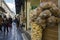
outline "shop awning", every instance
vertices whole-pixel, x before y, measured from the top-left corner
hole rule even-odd
[[[1,8],[0,6],[0,11],[7,13],[6,12],[2,7]]]

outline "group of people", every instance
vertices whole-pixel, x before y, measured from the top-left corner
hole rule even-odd
[[[12,27],[12,22],[15,22],[16,23],[16,27],[19,28],[19,19],[15,17],[14,21],[10,16],[8,19],[6,15],[3,16],[3,18],[1,14],[0,17],[0,32],[2,32],[3,31],[5,35],[5,32],[9,33],[7,32],[11,31]],[[23,24],[20,24],[21,29],[26,26],[22,23]]]
[[[6,15],[3,17],[0,15],[0,30],[1,32],[4,31],[4,35],[7,30],[7,34],[9,32],[9,28],[12,29],[12,18],[11,17],[7,18]],[[3,27],[3,31],[2,29]]]

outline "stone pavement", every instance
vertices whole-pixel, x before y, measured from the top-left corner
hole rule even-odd
[[[28,31],[27,29],[27,31],[23,30],[21,28],[19,29],[21,32],[23,36],[24,34],[24,38],[27,40],[31,40],[31,36]]]
[[[19,31],[16,27],[16,25],[13,21],[12,25],[12,29],[9,33],[8,31],[8,35],[6,32],[4,36],[4,32],[0,32],[0,40],[27,40],[26,37],[27,39],[26,35],[25,35]]]

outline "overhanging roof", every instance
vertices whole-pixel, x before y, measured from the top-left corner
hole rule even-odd
[[[0,11],[7,13],[6,12],[2,7],[1,8],[0,6]]]

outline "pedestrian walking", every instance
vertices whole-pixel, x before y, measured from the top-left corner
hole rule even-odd
[[[9,17],[9,27],[12,28],[12,19],[13,18]]]
[[[19,25],[19,21],[18,18],[15,17],[14,23],[15,22],[17,26],[18,29]]]
[[[1,15],[0,16],[0,31],[2,31],[2,27],[3,19]]]
[[[22,22],[21,27],[22,31],[25,26]]]
[[[7,30],[7,34],[8,32],[8,25],[7,27],[8,21],[6,16],[5,14],[3,22],[4,30],[4,35]]]

